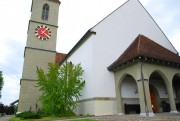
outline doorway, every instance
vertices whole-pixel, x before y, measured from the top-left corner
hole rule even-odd
[[[155,113],[159,112],[158,111],[158,106],[157,99],[157,95],[155,89],[151,88],[150,87],[150,91],[151,103],[154,114]]]

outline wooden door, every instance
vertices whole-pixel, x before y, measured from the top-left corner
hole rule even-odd
[[[153,111],[155,113],[158,111],[157,98],[156,92],[152,89],[150,89],[151,102]]]

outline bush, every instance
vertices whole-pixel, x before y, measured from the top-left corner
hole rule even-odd
[[[66,62],[61,66],[57,65],[59,64],[49,63],[48,66],[48,70],[47,74],[46,71],[42,69],[37,67],[37,72],[38,84],[37,82],[40,91],[42,92],[42,96],[41,94],[40,99],[42,106],[42,110],[48,114],[58,116],[63,116],[61,117],[74,115],[73,110],[77,105],[77,101],[81,95],[81,91],[84,87],[85,86],[85,82],[82,77],[83,75],[84,70],[82,68],[80,64],[75,65],[71,62]]]
[[[1,102],[0,105],[0,114],[4,114],[4,106]]]
[[[69,110],[68,111],[62,112],[57,116],[61,117],[72,117],[77,116],[73,111]]]
[[[31,111],[26,111],[28,112],[23,112],[19,114],[18,114],[15,116],[23,119],[40,119],[42,117],[40,115],[36,113]]]
[[[42,110],[38,110],[36,113],[42,117],[46,117],[51,116],[51,114],[46,112]]]

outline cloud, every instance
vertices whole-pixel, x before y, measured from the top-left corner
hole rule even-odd
[[[1,44],[0,51],[3,53],[0,53],[1,58],[0,59],[0,70],[1,68],[10,67],[12,70],[12,67],[17,67],[17,64],[18,66],[20,61],[18,60],[22,60],[23,56],[24,46],[23,44],[15,40],[11,40],[7,39],[7,40],[1,42]]]
[[[1,34],[1,41],[4,41],[15,40],[24,44],[25,44],[26,37],[27,33],[28,21],[30,15],[30,2],[31,4],[30,0],[20,0],[16,1],[10,0],[4,0],[6,1],[2,1],[0,7],[1,20],[0,24],[1,28],[0,30]],[[23,6],[28,6],[29,8],[23,8]],[[29,6],[28,4],[29,2]]]
[[[23,45],[19,42],[15,40],[16,41],[11,40],[7,40],[9,41],[3,41],[1,42],[5,44],[0,49],[6,49],[1,51],[4,53],[2,58],[0,59],[1,61],[0,65],[0,69],[3,73],[4,81],[4,85],[2,91],[2,97],[0,101],[4,104],[8,105],[12,102],[18,99],[19,92],[19,88],[20,76],[22,71],[23,57],[23,53],[24,49]]]
[[[174,0],[169,1],[165,0],[152,1],[152,0],[146,5],[146,8],[151,15],[155,20],[156,22],[160,27],[169,39],[173,45],[177,50],[180,54],[180,49],[179,44],[180,46],[179,39],[180,41],[178,32],[180,32],[178,28],[180,28],[180,22],[179,24],[180,14],[179,8],[180,4],[180,1]]]
[[[151,0],[140,0],[141,3],[145,6],[147,6]]]
[[[4,75],[4,84],[2,92],[2,97],[1,99],[3,104],[9,105],[9,104],[18,99],[19,95],[19,87],[20,87],[18,83],[17,82],[18,79],[19,81],[20,75],[15,75],[17,74],[12,75],[8,75],[4,74],[3,77]]]
[[[0,45],[0,69],[3,73],[4,81],[4,85],[2,91],[2,97],[0,101],[7,105],[12,102],[18,99],[19,92],[19,88],[20,76],[22,73],[23,58],[24,48],[27,38],[28,20],[29,22],[30,14],[31,0],[19,0],[15,1],[11,0],[4,0],[6,1],[1,1],[0,8],[0,12],[1,16],[0,23],[1,28],[0,31],[1,34],[0,39],[1,44]]]
[[[1,41],[0,48],[0,65],[3,64],[1,65],[7,64],[8,61],[8,57],[12,54],[11,47],[10,49],[7,43],[9,42],[5,41]],[[0,39],[0,40],[4,40],[1,36]]]
[[[171,33],[170,39],[172,43],[179,53],[180,55],[180,29],[176,29],[175,31]]]
[[[26,1],[22,0],[15,1],[9,0],[4,0],[6,1],[2,1],[0,7],[0,12],[1,16],[0,23],[1,28],[0,31],[1,34],[0,39],[1,44],[0,45],[0,64],[7,64],[8,60],[8,57],[11,57],[14,49],[16,49],[15,45],[11,48],[10,49],[10,45],[15,42],[19,44],[25,45],[27,37],[28,20],[30,15],[30,6],[31,0]],[[21,5],[28,6],[29,6],[29,8],[21,9],[24,7]]]

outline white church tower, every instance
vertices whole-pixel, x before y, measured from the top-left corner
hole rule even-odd
[[[56,52],[56,41],[57,37],[58,21],[58,14],[59,10],[60,2],[59,0],[32,0],[31,13],[31,18],[29,22],[27,41],[26,46],[24,52],[24,63],[22,77],[20,81],[20,95],[19,99],[18,112],[21,112],[31,110],[35,110],[39,108],[40,108],[40,104],[39,99],[40,93],[38,87],[36,87],[37,81],[36,68],[37,66],[42,68],[46,70],[49,62],[55,62]]]

